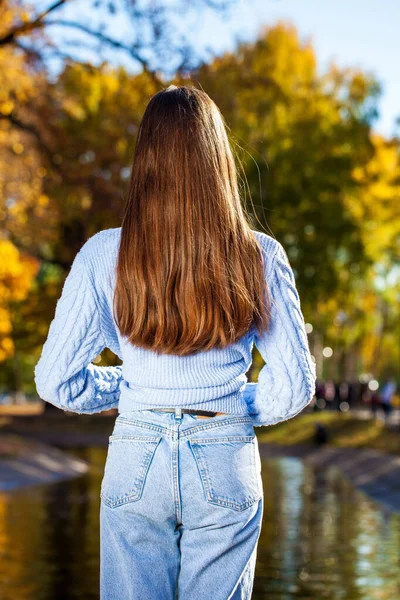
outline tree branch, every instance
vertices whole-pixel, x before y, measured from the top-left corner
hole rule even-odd
[[[14,41],[16,37],[28,33],[34,29],[37,28],[43,27],[43,20],[47,15],[56,10],[69,1],[67,0],[57,0],[56,2],[39,15],[32,21],[27,22],[20,25],[16,27],[0,39],[0,46],[5,45]]]
[[[34,136],[37,142],[39,147],[44,153],[47,158],[55,169],[59,171],[59,165],[54,161],[53,152],[47,145],[44,141],[39,131],[34,125],[21,121],[15,114],[11,113],[7,115],[0,114],[0,119],[6,120],[19,129],[28,133]]]
[[[86,26],[78,22],[59,19],[47,20],[43,22],[43,25],[48,26],[56,25],[63,27],[69,27],[83,32],[91,36],[96,38],[100,41],[108,44],[115,49],[122,50],[128,53],[142,65],[143,69],[154,81],[157,85],[162,85],[163,83],[154,71],[149,68],[148,63],[137,51],[137,47],[136,43],[131,46],[125,44],[108,36],[101,32],[93,30]]]
[[[136,52],[135,45],[129,46],[119,41],[112,38],[99,31],[95,31],[84,25],[78,22],[59,19],[47,20],[42,25],[49,26],[56,25],[63,27],[68,27],[76,29],[98,39],[99,40],[108,44],[114,48],[126,51],[131,54],[132,57],[139,61],[145,66],[147,66],[146,61]]]

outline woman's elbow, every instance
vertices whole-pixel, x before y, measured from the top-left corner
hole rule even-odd
[[[315,396],[316,387],[315,384],[316,379],[315,376],[315,371],[311,370],[312,371],[307,372],[304,378],[303,383],[303,387],[302,392],[300,396],[297,408],[297,412],[301,411],[311,404]]]
[[[35,377],[35,382],[36,390],[39,396],[42,400],[55,406],[61,409],[64,409],[62,398],[62,396],[60,393],[60,386],[54,382],[44,381],[39,377]]]
[[[34,379],[37,393],[42,400],[53,405],[62,410],[71,410],[70,406],[74,404],[74,400],[71,396],[71,389],[67,382],[64,382],[53,376],[51,377],[43,377],[39,371],[35,371]]]

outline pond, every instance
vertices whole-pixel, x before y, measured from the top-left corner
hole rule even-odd
[[[397,600],[400,596],[400,517],[386,512],[357,490],[334,469],[319,473],[296,458],[263,459],[264,505],[263,527],[258,548],[256,572],[252,600],[302,600]],[[99,491],[106,453],[103,448],[86,448],[73,452],[90,462],[91,470],[87,475],[71,481],[44,486],[38,486],[0,495],[0,600],[98,600],[99,540]]]

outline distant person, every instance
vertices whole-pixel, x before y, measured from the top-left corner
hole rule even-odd
[[[351,409],[355,407],[356,401],[357,390],[356,386],[357,384],[352,381],[351,380],[348,384],[348,398],[349,408]]]
[[[339,411],[346,412],[349,408],[349,385],[347,381],[341,380],[337,387],[336,392],[338,399],[338,403],[337,407]]]
[[[318,379],[317,378],[316,385],[316,389],[315,393],[316,401],[313,407],[313,410],[316,411],[324,409],[326,407],[325,394],[325,385],[323,381]]]
[[[370,399],[371,411],[374,417],[375,418],[376,418],[378,414],[378,410],[381,405],[381,400],[380,393],[378,390],[370,391],[368,390],[369,397]]]
[[[321,423],[322,422],[317,422],[315,426],[314,437],[314,443],[318,445],[326,444],[328,440],[328,432],[326,427],[325,424]]]
[[[329,380],[325,382],[325,394],[326,408],[331,411],[334,407],[334,402],[336,395],[336,386],[334,381],[333,380]]]
[[[334,381],[335,391],[332,407],[335,410],[339,410],[340,404],[340,382],[338,381]]]
[[[385,415],[385,420],[388,421],[393,408],[393,397],[395,393],[396,389],[396,382],[394,378],[391,378],[383,385],[380,396],[380,401],[381,407]]]

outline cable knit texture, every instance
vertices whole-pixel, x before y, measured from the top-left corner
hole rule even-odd
[[[294,417],[314,398],[316,373],[315,364],[311,356],[298,294],[293,273],[284,248],[278,241],[264,233],[253,230],[262,248],[266,277],[271,295],[271,319],[269,330],[260,337],[254,327],[237,342],[222,350],[216,348],[198,352],[190,356],[156,355],[153,351],[134,346],[121,336],[112,314],[112,301],[115,284],[115,271],[120,239],[121,227],[101,231],[89,238],[77,254],[63,286],[40,358],[35,366],[34,377],[37,391],[40,397],[62,409],[78,413],[95,413],[112,408],[118,408],[119,412],[177,406],[252,416],[254,426],[270,425]],[[251,364],[254,343],[265,362],[256,383],[248,382],[246,374]],[[122,366],[106,367],[95,366],[92,362],[107,346],[123,361]]]

